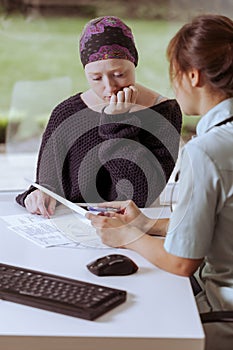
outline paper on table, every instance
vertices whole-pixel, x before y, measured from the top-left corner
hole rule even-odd
[[[56,208],[55,214],[49,219],[57,228],[59,230],[67,237],[75,242],[80,243],[90,239],[96,238],[98,237],[94,228],[89,225],[89,220],[84,217],[83,216],[73,212],[66,207],[61,205]]]
[[[26,219],[24,224],[22,224],[14,226],[9,226],[8,228],[13,231],[27,239],[28,239],[41,246],[45,247],[49,247],[58,246],[71,243],[72,241],[66,237],[48,220],[43,222],[37,223],[35,221],[27,223],[26,224]]]
[[[52,220],[58,229],[61,230],[64,235],[76,243],[82,243],[87,241],[91,241],[91,247],[95,248],[95,241],[96,243],[96,248],[104,247],[109,248],[109,247],[103,244],[100,239],[97,235],[94,228],[91,225],[90,221],[85,218],[86,212],[80,205],[87,206],[91,204],[94,205],[98,205],[95,203],[80,203],[76,204],[70,201],[51,191],[45,187],[38,184],[27,179],[24,179],[29,183],[43,192],[47,194],[61,203],[66,207],[74,211],[77,214],[74,214],[76,219],[74,223],[74,216],[72,216],[72,211],[66,210],[60,206],[60,210],[57,208]],[[88,242],[84,245],[88,246]],[[62,217],[60,216],[62,213]]]
[[[43,218],[42,216],[25,213],[27,214],[2,216],[0,218],[8,224],[8,228],[26,238],[44,247],[65,246],[74,248],[75,247],[80,247],[103,248],[109,248],[101,242],[94,228],[88,224],[89,221],[84,217],[74,212],[65,206],[59,205],[56,209],[54,216],[49,219]]]
[[[27,214],[20,214],[12,215],[0,216],[1,219],[11,226],[15,226],[33,224],[40,224],[38,223],[43,222],[46,220],[41,216],[37,215],[33,215],[29,213],[25,213]]]
[[[88,225],[89,220],[84,217],[83,216],[73,212],[66,207],[61,205],[56,208],[56,212],[50,219],[57,228],[63,232],[64,236],[70,239],[74,242],[80,244],[80,247],[85,246],[83,247],[100,248],[110,248],[102,243],[100,238],[96,233],[95,227]]]

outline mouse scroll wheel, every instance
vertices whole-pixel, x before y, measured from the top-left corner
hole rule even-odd
[[[99,262],[97,266],[98,267],[100,267],[104,265],[104,263],[103,262]]]
[[[114,265],[112,264],[120,263],[124,261],[123,259],[117,259],[119,260],[114,260],[109,262],[109,265]]]

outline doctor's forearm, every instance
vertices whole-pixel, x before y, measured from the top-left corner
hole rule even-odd
[[[196,270],[203,260],[204,259],[191,259],[179,257],[171,254],[167,252],[164,248],[164,239],[156,237],[152,237],[148,235],[144,235],[143,237],[125,247],[133,250],[137,252],[143,256],[153,264],[158,267],[168,272],[183,276],[191,276]]]

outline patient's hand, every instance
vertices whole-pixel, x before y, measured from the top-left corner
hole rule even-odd
[[[44,216],[46,218],[50,218],[50,216],[54,214],[56,205],[56,200],[44,193],[37,189],[29,194],[26,198],[25,201],[25,206],[28,211],[33,214],[36,214]]]
[[[135,104],[137,99],[138,91],[138,90],[135,86],[131,85],[131,86],[123,88],[124,89],[119,91],[115,94],[112,94],[109,105],[105,108],[105,113],[110,114],[119,114],[128,112]]]

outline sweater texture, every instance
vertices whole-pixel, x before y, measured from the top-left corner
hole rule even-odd
[[[151,107],[134,112],[107,116],[104,112],[100,113],[88,108],[78,93],[59,104],[53,111],[43,135],[38,158],[37,167],[36,182],[63,196],[73,202],[97,202],[132,199],[140,207],[148,207],[153,203],[163,190],[171,174],[178,156],[182,118],[181,110],[176,100],[167,100]],[[26,197],[37,188],[31,186],[30,188],[16,197],[16,201],[23,206]]]

